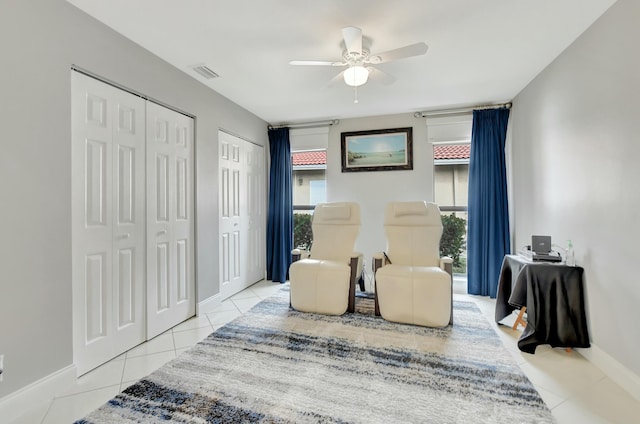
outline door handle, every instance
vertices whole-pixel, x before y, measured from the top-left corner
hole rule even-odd
[[[158,236],[162,235],[167,234],[167,230],[162,230],[157,233]]]
[[[120,236],[121,239],[126,239],[130,237],[132,235],[129,233],[125,233],[121,235]]]

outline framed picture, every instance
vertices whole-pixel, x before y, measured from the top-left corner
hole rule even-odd
[[[384,129],[367,131],[347,132],[341,133],[342,172],[375,171],[402,170],[413,170],[412,141],[412,127],[406,128]]]

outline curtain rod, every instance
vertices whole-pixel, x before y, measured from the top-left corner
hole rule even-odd
[[[289,124],[285,123],[279,124],[269,124],[267,128],[271,129],[288,127],[293,129],[304,128],[309,128],[326,127],[339,124],[339,120],[335,119],[334,120],[318,121],[313,122],[293,123]]]
[[[453,115],[472,112],[472,111],[477,110],[499,108],[504,107],[508,109],[511,108],[512,104],[513,103],[509,102],[508,103],[488,105],[485,105],[469,107],[453,109],[447,109],[430,111],[416,112],[414,113],[414,117],[419,118],[440,116],[449,115]]]

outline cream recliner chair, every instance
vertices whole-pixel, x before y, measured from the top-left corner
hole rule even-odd
[[[294,261],[291,265],[289,271],[291,306],[298,311],[335,315],[341,315],[348,311],[353,313],[355,305],[355,288],[356,282],[362,273],[363,261],[362,255],[354,251],[356,239],[360,228],[360,208],[357,203],[348,202],[344,203],[326,203],[316,205],[313,216],[312,224],[313,240],[310,252],[302,252],[296,249],[292,252]]]
[[[374,266],[376,290],[376,313],[389,321],[432,327],[442,327],[452,323],[452,258],[440,258],[439,245],[443,229],[439,207],[434,203],[428,203],[424,201],[391,202],[385,208],[384,229],[387,240],[387,252],[374,255]]]

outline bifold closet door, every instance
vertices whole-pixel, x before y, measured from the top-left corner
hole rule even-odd
[[[145,340],[145,284],[144,277],[145,255],[144,251],[145,235],[145,100],[76,72],[72,72],[72,273],[74,345],[74,360],[79,374],[83,374]]]
[[[266,261],[265,256],[265,183],[264,148],[219,130],[219,179],[220,183],[219,198],[219,231],[220,235],[219,248],[220,255],[219,262],[220,266],[221,298],[225,299],[264,278]]]
[[[194,315],[195,315],[194,243],[193,136],[194,122],[191,118],[156,104],[148,102],[147,107],[147,292],[147,337],[150,339]]]
[[[225,132],[219,131],[219,180],[220,184],[219,197],[219,228],[220,240],[219,244],[220,288],[221,299],[225,299],[245,288],[244,275],[242,271],[244,260],[241,253],[246,228],[241,216],[241,205],[246,208],[246,202],[243,198],[245,194],[245,184],[243,160],[244,156],[243,145],[243,140],[233,136]]]
[[[266,172],[264,147],[246,141],[245,153],[247,184],[247,206],[244,212],[246,216],[247,228],[246,272],[249,285],[266,278],[266,212]]]

